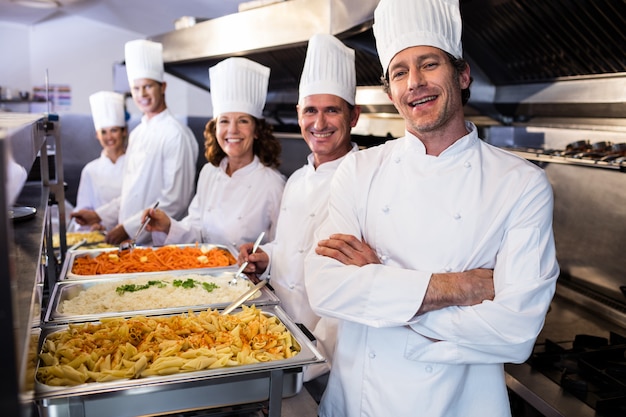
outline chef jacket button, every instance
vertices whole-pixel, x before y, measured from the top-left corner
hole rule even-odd
[[[299,249],[298,252],[302,254],[303,252],[304,254],[304,250],[303,249]]]
[[[457,212],[458,213],[454,213],[453,216],[454,219],[459,220],[461,218],[461,214]]]
[[[309,216],[311,217],[315,217],[315,213],[310,213]]]
[[[388,213],[390,210],[388,206],[384,206],[382,209],[382,210],[384,213]]]
[[[236,248],[237,246],[237,242],[231,242],[231,245]]]
[[[446,272],[451,272],[452,268],[448,266],[449,267],[445,267],[444,270]]]
[[[432,373],[433,369],[431,365],[428,365],[425,367],[425,371],[428,373]]]
[[[400,157],[396,157],[394,160],[395,163],[399,163],[401,162],[401,158]]]
[[[293,290],[295,287],[295,285],[293,284],[289,284],[289,289]]]
[[[470,168],[471,166],[471,162],[467,161],[464,163],[464,167],[466,168]]]
[[[376,353],[374,352],[370,352],[369,355],[370,359],[375,359],[376,355]]]
[[[240,220],[242,219],[242,216],[238,216],[237,219]]]
[[[380,255],[379,258],[382,263],[384,263],[388,260],[388,256],[386,255]]]

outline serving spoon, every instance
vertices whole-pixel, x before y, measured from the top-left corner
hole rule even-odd
[[[248,261],[245,261],[239,268],[234,275],[233,280],[229,281],[229,285],[232,286],[237,285],[238,279],[238,278],[242,273],[249,263]],[[251,253],[255,253],[259,246],[264,236],[265,232],[261,232],[261,233],[256,240],[253,246]]]

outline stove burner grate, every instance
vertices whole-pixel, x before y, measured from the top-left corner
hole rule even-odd
[[[598,417],[622,417],[626,415],[626,338],[618,334],[611,332],[610,339],[588,335],[577,335],[570,348],[547,339],[542,352],[536,351],[528,361],[532,368],[542,373],[573,395],[595,409]]]

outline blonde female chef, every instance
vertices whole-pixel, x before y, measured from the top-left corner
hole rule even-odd
[[[210,68],[209,73],[214,118],[207,123],[205,130],[206,157],[209,162],[201,169],[196,193],[189,207],[188,216],[180,221],[173,220],[160,210],[151,210],[151,220],[147,228],[152,234],[154,245],[201,242],[231,245],[236,248],[244,242],[253,241],[261,232],[265,232],[264,241],[272,241],[286,177],[277,170],[279,164],[280,142],[273,136],[270,125],[265,122],[262,112],[266,99],[270,69],[245,58],[229,58]]]

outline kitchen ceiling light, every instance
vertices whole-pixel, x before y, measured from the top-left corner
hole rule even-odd
[[[13,3],[27,7],[36,8],[48,8],[46,9],[56,8],[60,7],[60,3],[55,0],[11,0]]]

